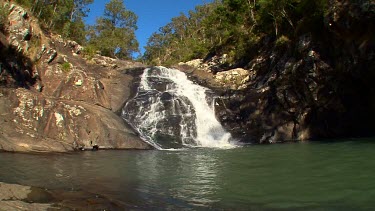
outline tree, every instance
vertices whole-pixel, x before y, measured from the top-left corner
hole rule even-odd
[[[88,16],[87,15],[88,11],[89,13],[88,5],[94,2],[92,1],[94,0],[73,0],[73,6],[69,8],[69,21],[65,22],[62,34],[66,37],[76,41],[81,44],[85,44],[86,40],[86,35],[87,33],[85,29],[85,24],[83,18]]]
[[[30,9],[30,10],[40,21],[44,27],[62,35],[63,37],[72,39],[84,45],[86,38],[85,25],[83,19],[87,14],[89,12],[88,5],[94,1],[92,0],[16,0],[16,2]]]
[[[143,59],[151,64],[160,64],[169,65],[181,61],[186,61],[191,59],[204,57],[208,53],[210,48],[215,44],[213,33],[208,33],[216,29],[212,29],[206,19],[216,7],[219,3],[215,2],[212,3],[196,7],[194,11],[189,11],[187,15],[181,13],[178,17],[172,18],[171,22],[160,28],[158,32],[152,34],[148,41]]]
[[[87,17],[87,12],[88,14],[89,10],[87,7],[89,4],[93,3],[93,0],[75,0],[73,1],[74,5],[71,9],[70,14],[70,21],[73,22],[77,20],[82,20],[83,17]]]
[[[124,4],[123,4],[122,0],[111,0],[105,7],[104,16],[97,19],[96,24],[92,28],[92,32],[89,39],[90,39],[89,43],[94,46],[101,51],[102,55],[124,59],[128,59],[132,58],[132,53],[139,52],[138,48],[139,44],[135,36],[135,31],[137,28],[137,18],[136,14],[131,11],[126,9]]]
[[[319,32],[323,26],[324,16],[327,5],[327,0],[219,0],[215,0],[211,3],[195,7],[195,11],[189,11],[188,15],[181,14],[149,38],[144,56],[144,60],[153,64],[162,64],[167,65],[198,58],[207,58],[213,55],[228,54],[227,62],[231,65],[237,65],[245,62],[254,57],[257,53],[256,49],[261,45],[262,38],[268,37],[276,43],[285,40],[293,39],[300,33],[305,33],[311,31]]]
[[[259,4],[261,8],[261,12],[263,17],[268,16],[272,18],[274,29],[274,31],[277,38],[281,33],[279,32],[282,32],[283,28],[282,28],[284,21],[287,21],[287,25],[288,25],[294,29],[294,24],[290,16],[290,11],[295,11],[294,4],[298,4],[301,0],[259,0]],[[286,31],[288,30],[283,30]]]

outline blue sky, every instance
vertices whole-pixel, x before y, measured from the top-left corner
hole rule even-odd
[[[124,0],[125,7],[130,10],[137,14],[138,18],[138,23],[137,21],[138,29],[136,35],[140,45],[140,49],[143,54],[144,51],[143,46],[145,46],[148,38],[153,32],[157,31],[160,27],[165,25],[170,22],[171,18],[178,16],[182,12],[186,14],[189,10],[193,10],[197,5],[201,5],[205,3],[212,2],[212,0]],[[102,15],[105,7],[105,4],[109,2],[109,0],[94,0],[94,3],[90,7],[90,11],[89,15],[86,19],[87,24],[91,25],[95,23],[96,18]]]

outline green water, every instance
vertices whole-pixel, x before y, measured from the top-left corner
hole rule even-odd
[[[195,149],[180,151],[108,151],[86,152],[73,154],[39,155],[0,153],[0,181],[53,188],[61,188],[69,190],[84,190],[105,195],[111,198],[126,203],[129,208],[150,209],[160,208],[173,210],[184,208],[201,209],[279,210],[375,210],[375,139],[349,141],[283,144],[251,146],[227,150]]]

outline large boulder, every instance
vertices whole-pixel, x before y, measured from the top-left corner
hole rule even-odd
[[[215,81],[221,85],[221,86],[236,90],[238,89],[242,89],[246,88],[246,84],[250,79],[250,71],[246,70],[242,68],[234,68],[236,69],[232,69],[224,71],[218,72],[214,77]]]
[[[24,88],[20,88],[13,90],[3,90],[2,97],[0,97],[2,118],[2,127],[0,147],[4,150],[9,151],[36,151],[40,152],[57,151],[61,152],[74,150],[81,148],[92,148],[93,145],[97,145],[101,148],[110,149],[141,149],[148,148],[147,144],[141,141],[134,132],[127,127],[122,119],[111,111],[102,107],[78,101],[66,100],[58,100],[44,97],[42,94],[37,95]]]

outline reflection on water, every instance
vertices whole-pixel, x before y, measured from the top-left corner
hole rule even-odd
[[[212,203],[217,201],[214,196],[220,187],[216,179],[219,169],[217,157],[214,153],[202,150],[187,150],[185,151],[111,151],[85,152],[77,154],[53,155],[42,155],[12,154],[4,153],[0,154],[0,158],[3,165],[0,166],[0,181],[50,188],[51,189],[84,190],[109,196],[118,200],[123,200],[135,206],[139,203],[146,207],[163,206],[170,203],[178,207],[208,206]],[[143,203],[147,201],[148,205]]]
[[[375,206],[375,186],[374,180],[375,159],[374,146],[373,142],[361,142],[290,144],[263,146],[256,146],[226,150],[198,149],[191,149],[183,151],[102,151],[71,154],[40,155],[0,153],[0,182],[6,182],[43,187],[52,189],[83,190],[104,195],[113,199],[126,203],[130,208],[143,209],[163,208],[168,209],[195,208],[228,209],[248,209],[263,210],[267,209],[306,210],[372,210]]]
[[[218,169],[218,160],[214,154],[203,154],[187,150],[188,151],[172,152],[166,152],[161,156],[159,151],[152,152],[147,156],[140,155],[136,156],[137,168],[139,176],[142,178],[142,183],[139,184],[139,189],[140,191],[153,196],[156,195],[167,195],[171,196],[173,200],[184,202],[185,201],[192,205],[201,206],[206,206],[213,202],[218,201],[213,196],[220,187],[217,183],[216,178]]]

